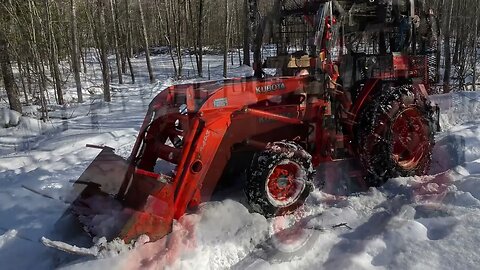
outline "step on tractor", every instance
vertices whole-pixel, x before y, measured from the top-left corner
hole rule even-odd
[[[151,103],[131,154],[126,160],[116,155],[114,149],[102,147],[99,155],[75,183],[68,213],[76,216],[90,235],[117,237],[129,242],[145,234],[152,240],[160,239],[171,231],[173,222],[208,200],[221,184],[236,175],[243,174],[245,194],[250,209],[268,217],[290,213],[300,207],[315,188],[320,190],[334,184],[339,174],[359,181],[367,187],[380,185],[392,177],[422,175],[428,172],[434,140],[434,133],[438,127],[438,109],[428,99],[430,84],[436,80],[436,45],[438,33],[435,14],[419,0],[352,0],[348,1],[298,0],[249,1],[251,28],[254,76],[172,86],[159,93]]]

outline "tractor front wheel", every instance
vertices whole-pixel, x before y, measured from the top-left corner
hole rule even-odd
[[[271,217],[291,213],[303,204],[305,200],[313,189],[312,183],[314,172],[311,160],[311,155],[306,152],[303,148],[294,142],[283,141],[269,144],[265,150],[256,154],[247,173],[247,180],[245,192],[249,205],[257,212],[267,217]]]
[[[434,143],[434,129],[433,108],[426,98],[415,92],[413,86],[409,85],[394,86],[386,84],[375,96],[370,99],[371,103],[367,105],[359,117],[356,129],[356,141],[357,151],[364,168],[367,172],[366,182],[371,186],[379,186],[390,178],[423,175],[428,172]]]

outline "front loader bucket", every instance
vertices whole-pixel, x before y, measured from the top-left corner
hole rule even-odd
[[[171,199],[165,193],[168,189],[167,185],[154,176],[135,169],[128,161],[115,154],[112,148],[102,147],[100,153],[75,183],[71,194],[67,201],[71,203],[67,211],[75,215],[85,231],[94,236],[105,236],[108,240],[119,237],[128,242],[144,234],[148,235],[152,239],[159,239],[170,232],[172,221]],[[132,177],[134,178],[129,187],[129,195],[119,194],[123,183]]]
[[[128,169],[128,162],[124,159],[114,153],[113,149],[106,147],[104,147],[100,153],[88,167],[74,184],[74,189],[70,195],[77,199],[80,196],[94,195],[94,193],[102,192],[106,194],[117,194],[120,188]],[[92,147],[91,145],[86,147]],[[76,201],[74,200],[70,202]]]

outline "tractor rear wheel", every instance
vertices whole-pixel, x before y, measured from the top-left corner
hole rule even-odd
[[[430,165],[432,152],[434,144],[434,110],[427,99],[415,92],[412,85],[393,86],[386,84],[371,100],[359,116],[358,123],[355,130],[357,150],[364,168],[367,172],[366,181],[370,186],[377,186],[381,185],[390,178],[423,175],[427,173]]]
[[[312,183],[314,175],[313,165],[311,161],[312,157],[300,146],[293,142],[283,141],[269,144],[265,150],[256,154],[253,159],[250,167],[247,171],[247,181],[245,191],[248,202],[252,209],[266,217],[270,217],[287,214],[292,212],[302,205],[310,193],[313,189]]]

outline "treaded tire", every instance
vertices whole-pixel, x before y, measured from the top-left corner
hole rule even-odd
[[[423,175],[427,173],[431,162],[434,143],[434,132],[435,128],[434,109],[426,98],[415,92],[412,85],[394,86],[390,84],[385,84],[373,97],[360,114],[355,130],[355,140],[357,151],[363,166],[367,173],[365,180],[369,186],[379,186],[383,184],[390,178]],[[414,146],[417,141],[419,146]]]
[[[264,151],[255,154],[250,167],[247,171],[247,180],[245,190],[246,197],[249,204],[253,210],[267,217],[272,217],[286,214],[292,212],[302,205],[315,186],[313,184],[314,173],[313,166],[311,161],[312,157],[299,145],[293,142],[285,141],[270,143]],[[291,201],[284,204],[285,205],[275,203],[276,201],[272,198],[269,186],[272,174],[283,164],[293,164],[299,168],[302,172],[301,177],[296,178],[301,185],[301,190],[296,191],[295,196],[290,197]]]

